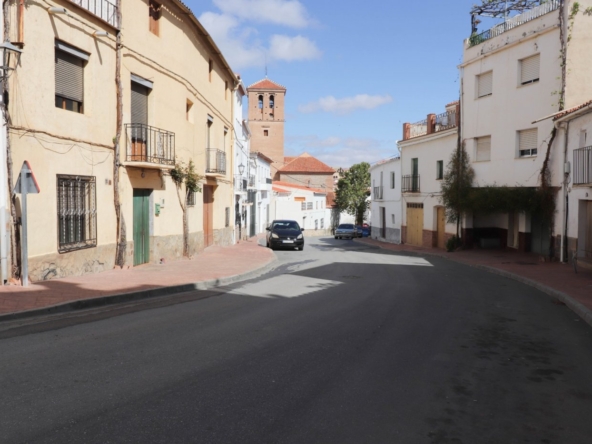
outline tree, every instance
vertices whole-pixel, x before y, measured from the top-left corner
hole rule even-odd
[[[202,190],[198,182],[204,178],[195,172],[195,165],[191,159],[186,166],[183,161],[176,160],[174,169],[170,173],[172,179],[175,184],[180,205],[183,212],[183,255],[189,258],[189,234],[187,208],[188,200],[192,193],[201,192]]]
[[[548,0],[482,0],[481,5],[474,5],[471,10],[472,26],[471,34],[475,34],[477,31],[477,25],[481,22],[475,17],[482,16],[495,18],[502,17],[507,17],[513,12],[521,13],[541,4],[546,2]]]
[[[462,214],[471,209],[471,199],[472,183],[475,175],[474,171],[470,165],[468,156],[465,149],[464,143],[459,143],[457,148],[452,154],[441,184],[441,199],[442,203],[446,208],[447,222],[457,224],[457,237],[460,238],[460,221]]]
[[[370,180],[369,164],[365,162],[353,165],[349,170],[344,173],[342,178],[338,182],[336,193],[335,202],[340,211],[345,211],[350,214],[355,216],[356,224],[362,225],[364,216],[369,204],[367,198],[369,194]]]

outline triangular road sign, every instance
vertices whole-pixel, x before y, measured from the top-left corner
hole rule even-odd
[[[29,161],[25,161],[18,176],[16,184],[13,191],[14,194],[22,194],[23,190],[26,194],[37,194],[41,191],[32,170],[28,162]],[[23,171],[25,174],[25,185],[24,190],[21,189],[21,179]]]

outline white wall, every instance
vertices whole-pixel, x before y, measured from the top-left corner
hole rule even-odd
[[[371,215],[370,224],[372,228],[371,236],[372,238],[384,240],[389,242],[400,243],[400,234],[402,217],[401,180],[401,162],[399,158],[387,160],[370,167],[372,193],[371,202]],[[381,207],[385,207],[385,237],[382,237],[381,211]],[[382,199],[377,199],[374,191],[374,186],[381,186],[381,172],[382,174]],[[394,187],[392,187],[391,180],[391,173],[394,173]]]

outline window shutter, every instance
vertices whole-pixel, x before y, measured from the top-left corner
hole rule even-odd
[[[147,108],[148,110],[148,97],[149,89],[135,82],[131,82],[131,124],[142,124],[147,125],[148,123]]]
[[[520,150],[533,149],[537,149],[538,145],[537,140],[537,128],[533,129],[525,130],[519,132],[519,142]]]
[[[526,58],[521,61],[521,84],[525,84],[534,82],[539,80],[540,64],[540,55],[539,54]]]
[[[63,51],[56,49],[55,54],[55,79],[56,95],[79,102],[83,102],[83,60]]]
[[[493,73],[492,71],[478,76],[478,97],[482,97],[487,96],[492,94]]]
[[[476,161],[490,161],[491,141],[491,137],[481,137],[477,139]]]

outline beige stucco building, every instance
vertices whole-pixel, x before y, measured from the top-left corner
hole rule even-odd
[[[153,1],[133,0],[122,2],[121,20],[115,5],[105,0],[98,0],[92,11],[77,5],[86,3],[65,0],[31,2],[20,14],[16,5],[11,8],[10,39],[23,47],[21,64],[10,77],[10,111],[9,144],[14,166],[13,179],[25,160],[29,161],[42,191],[28,198],[29,275],[33,281],[110,269],[114,266],[117,241],[125,248],[124,263],[129,266],[182,257],[183,213],[175,185],[170,174],[176,161],[195,163],[195,171],[203,177],[200,183],[203,192],[188,196],[187,203],[190,254],[195,254],[210,244],[231,244],[234,221],[232,177],[233,166],[232,95],[237,79],[211,38],[186,6],[177,0]],[[118,234],[115,193],[116,185],[121,205],[121,238]],[[121,65],[117,64],[117,35],[122,28],[120,49]],[[118,121],[118,76],[121,82],[121,115]],[[115,151],[118,129],[121,133],[118,157]]]

